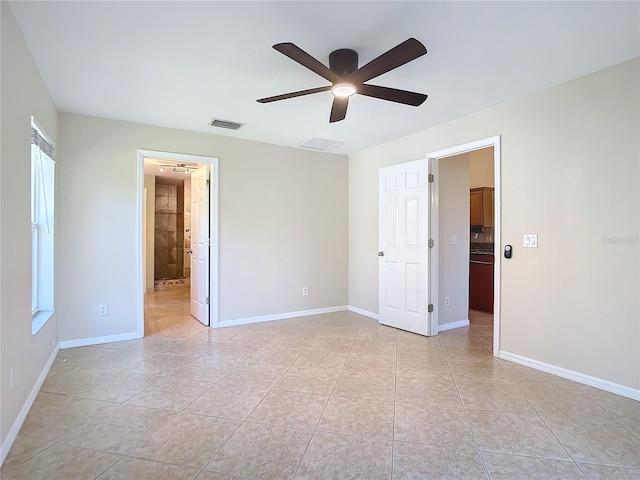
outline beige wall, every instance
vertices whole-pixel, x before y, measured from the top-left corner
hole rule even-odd
[[[476,150],[468,153],[469,157],[469,188],[484,187],[494,187],[494,152],[493,147]]]
[[[521,99],[517,99],[446,124],[351,156],[349,167],[349,237],[349,279],[350,305],[373,312],[377,311],[377,174],[379,167],[422,158],[428,153],[479,139],[501,134],[502,156],[502,241],[514,246],[513,258],[502,262],[502,305],[501,350],[507,352],[635,389],[640,388],[640,364],[639,257],[638,238],[640,210],[639,191],[639,83],[640,61],[636,59]],[[538,233],[539,248],[525,250],[522,246],[524,233]]]
[[[0,357],[1,370],[0,427],[3,456],[11,439],[7,436],[17,434],[15,422],[57,345],[59,312],[55,313],[35,336],[31,332],[31,303],[30,200],[30,131],[31,113],[56,144],[58,139],[57,118],[55,107],[43,83],[7,2],[1,2],[1,92],[1,116],[0,217],[1,268]],[[58,183],[56,194],[56,215],[59,214],[58,202],[61,196]],[[9,371],[14,366],[14,385],[10,386]],[[56,154],[58,169],[64,162],[64,158]],[[59,232],[59,218],[56,218],[56,232]]]
[[[438,254],[439,258],[438,267],[438,326],[442,327],[449,323],[464,321],[468,320],[469,281],[469,181],[470,153],[439,159],[438,176],[439,200],[438,205]],[[457,244],[451,245],[451,235],[456,235],[458,240]],[[450,306],[445,306],[445,297],[450,297]]]
[[[60,189],[66,193],[60,200],[59,285],[60,337],[62,341],[136,332],[137,214],[137,149],[219,157],[219,260],[219,311],[220,321],[347,305],[347,157],[217,136],[62,113],[59,117],[60,155],[66,160],[59,171]],[[109,304],[109,317],[98,317],[96,306],[101,303]],[[309,296],[301,296],[303,286],[309,287]]]

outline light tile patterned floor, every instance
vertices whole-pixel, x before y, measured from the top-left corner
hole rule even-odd
[[[6,480],[57,479],[188,479],[209,480],[254,479],[545,479],[640,479],[640,403],[492,357],[492,317],[471,311],[471,326],[442,333],[437,337],[426,338],[378,325],[375,321],[356,314],[344,312],[223,329],[207,329],[188,315],[188,289],[160,291],[147,295],[145,339],[61,351],[7,459],[0,475]]]

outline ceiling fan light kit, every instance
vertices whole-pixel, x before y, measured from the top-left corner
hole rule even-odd
[[[353,95],[357,93],[357,89],[353,86],[349,84],[337,84],[331,88],[331,93],[336,97],[348,97]]]
[[[329,56],[329,68],[319,61],[292,43],[282,43],[272,46],[276,50],[331,82],[330,86],[309,89],[258,99],[258,103],[267,103],[321,92],[330,91],[334,97],[330,117],[330,123],[343,120],[346,116],[349,97],[355,94],[361,94],[371,97],[412,106],[419,106],[427,99],[427,95],[419,93],[368,84],[364,83],[415,59],[427,53],[423,44],[414,38],[410,38],[374,59],[358,69],[358,54],[352,49],[341,49],[333,51]]]

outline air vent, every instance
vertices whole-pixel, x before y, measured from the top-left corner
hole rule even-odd
[[[210,126],[227,129],[236,130],[240,129],[244,124],[227,120],[217,119],[214,118],[210,123]]]
[[[324,151],[329,150],[343,144],[343,142],[339,142],[331,140],[313,137],[299,144],[298,146],[304,148],[316,150],[320,150]]]

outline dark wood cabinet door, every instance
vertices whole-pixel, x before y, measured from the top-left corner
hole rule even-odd
[[[481,226],[483,223],[483,198],[482,191],[479,189],[475,190],[470,190],[470,224],[473,226]]]
[[[476,262],[472,261],[469,265],[469,307],[473,309],[493,313],[493,295],[494,291],[493,284],[493,264],[489,262]]]

